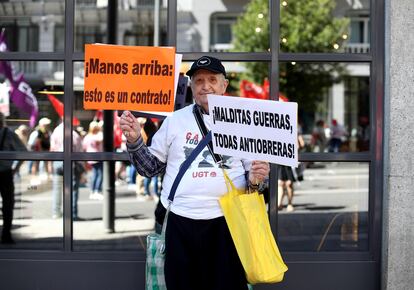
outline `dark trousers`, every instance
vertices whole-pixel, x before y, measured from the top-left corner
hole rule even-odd
[[[14,190],[13,175],[11,170],[10,170],[0,172],[0,191],[2,199],[2,204],[3,226],[3,234],[10,234],[12,224],[13,216],[13,212],[15,200],[14,195]]]
[[[170,212],[167,223],[166,236],[166,246],[165,277],[168,290],[247,290],[247,283],[244,272],[226,223],[224,217],[208,220],[195,220],[182,217]]]

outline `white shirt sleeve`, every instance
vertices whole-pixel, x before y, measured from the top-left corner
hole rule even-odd
[[[164,121],[159,129],[154,135],[152,138],[151,145],[148,149],[155,156],[162,162],[166,164],[168,156],[168,152],[171,142],[171,132],[169,117],[164,120]]]

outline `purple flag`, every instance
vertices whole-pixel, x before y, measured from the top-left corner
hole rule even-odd
[[[37,100],[33,93],[29,84],[25,81],[22,73],[17,76],[14,75],[12,67],[10,63],[11,62],[0,60],[0,73],[5,75],[6,79],[9,81],[11,87],[10,92],[10,99],[16,106],[18,108],[30,114],[30,126],[35,127],[38,114],[38,107]],[[3,52],[7,51],[7,45],[5,41],[5,34],[3,29],[0,34],[0,51]]]
[[[12,83],[10,94],[10,99],[17,107],[30,114],[30,126],[35,127],[38,114],[38,106],[36,97],[33,94],[30,86],[24,79],[23,74],[19,74],[21,75]]]
[[[5,75],[5,76],[8,80],[12,80],[13,78],[12,68],[9,62],[7,61],[0,60],[0,73]],[[5,40],[5,35],[4,30],[3,28],[0,34],[0,52],[6,52],[7,50],[7,46]]]

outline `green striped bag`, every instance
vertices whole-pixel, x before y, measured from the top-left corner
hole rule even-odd
[[[170,207],[168,207],[165,217],[162,229],[161,234],[156,233],[152,233],[147,236],[146,267],[146,290],[166,290],[165,276],[164,274],[165,252],[165,233],[168,215]]]

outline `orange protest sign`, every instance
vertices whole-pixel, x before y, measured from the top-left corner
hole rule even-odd
[[[172,112],[174,108],[175,47],[149,47],[87,44],[85,47],[85,68],[84,101],[84,109],[128,110],[141,111]]]

